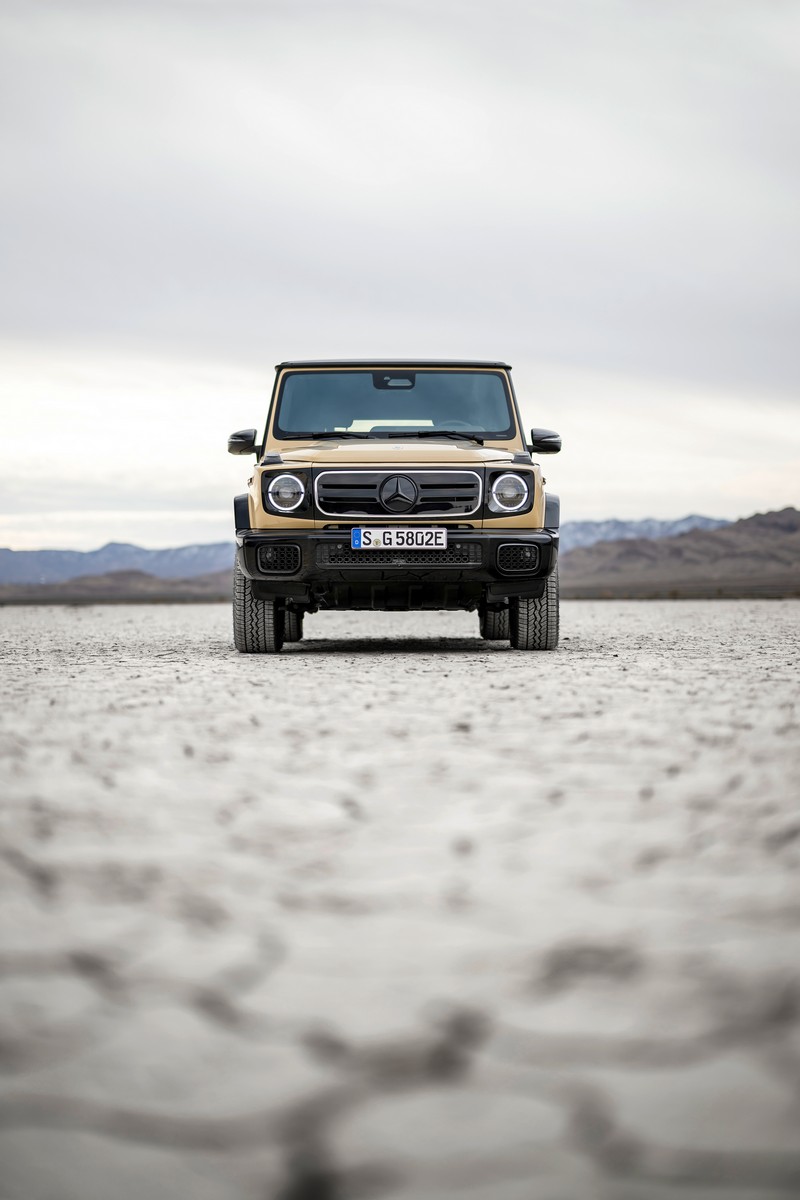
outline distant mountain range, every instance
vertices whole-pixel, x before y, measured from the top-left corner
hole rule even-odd
[[[187,579],[232,568],[235,548],[233,541],[203,545],[191,545],[172,549],[150,550],[128,543],[109,543],[98,550],[86,552],[65,550],[14,551],[0,548],[0,583],[15,584],[37,584],[56,583],[87,576],[95,576],[115,572],[143,572],[160,579]]]
[[[567,521],[562,524],[560,543],[562,554],[578,548],[592,545],[598,542],[638,539],[661,539],[675,536],[695,529],[712,530],[729,525],[729,521],[694,514],[677,520],[646,519],[631,521],[612,519],[600,521]]]
[[[793,507],[779,511],[756,515],[715,529],[697,528],[674,537],[659,539],[622,539],[579,548],[561,557],[560,572],[563,596],[575,598],[655,598],[800,596],[800,513]]]
[[[0,584],[47,584],[116,572],[144,572],[159,579],[189,579],[230,569],[234,558],[234,543],[195,544],[172,549],[150,550],[132,544],[111,542],[97,550],[86,552],[67,550],[16,551],[0,548]],[[561,527],[561,553],[601,541],[641,538],[655,539],[668,537],[695,529],[716,529],[729,523],[724,521],[692,514],[676,521],[644,520],[567,521]]]
[[[71,604],[215,602],[231,598],[231,570],[229,566],[226,570],[185,579],[165,579],[140,571],[115,571],[98,575],[82,576],[70,580],[43,584],[0,584],[0,606],[11,604]]]
[[[635,522],[570,523],[582,526],[611,526],[615,538],[580,546],[560,556],[561,591],[564,598],[698,598],[775,596],[800,597],[800,513],[792,507],[730,523],[691,518],[705,523],[672,536],[633,537],[629,531]],[[223,543],[212,546],[193,546],[164,551],[148,551],[132,546],[112,544],[89,554],[54,551],[28,552],[0,552],[0,604],[167,602],[217,601],[230,598],[233,544]],[[148,566],[103,569],[104,564],[136,557]],[[54,571],[74,570],[80,568],[71,578],[53,578]],[[8,580],[8,562],[15,564],[16,580]],[[51,572],[49,581],[40,582],[44,570]],[[177,579],[167,573],[177,570],[183,572]],[[40,578],[29,579],[34,568]],[[19,577],[27,572],[27,582]]]

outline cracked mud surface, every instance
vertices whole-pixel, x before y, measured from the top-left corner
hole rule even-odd
[[[306,620],[307,639],[272,659],[234,654],[226,606],[0,609],[2,844],[0,848],[0,1154],[3,1200],[371,1200],[719,1200],[780,1200],[800,1194],[800,734],[798,723],[799,602],[566,603],[557,654],[523,654],[477,640],[477,617],[466,614],[323,614]]]

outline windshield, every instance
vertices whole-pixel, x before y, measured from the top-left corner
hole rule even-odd
[[[512,437],[515,432],[513,413],[504,378],[501,373],[488,371],[340,370],[290,373],[284,380],[278,401],[273,433],[279,438],[338,432],[378,438],[419,433],[434,434],[438,431],[478,435],[482,438],[502,439]]]

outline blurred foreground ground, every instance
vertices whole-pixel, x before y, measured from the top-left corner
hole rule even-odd
[[[475,615],[322,614],[307,620],[307,639],[276,658],[241,658],[232,651],[226,606],[0,609],[2,809],[0,1003],[2,1200],[372,1200],[643,1200],[796,1197],[800,1191],[800,728],[798,721],[800,602],[567,603],[557,654],[523,654],[478,640]]]

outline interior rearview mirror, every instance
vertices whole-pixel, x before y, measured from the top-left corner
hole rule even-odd
[[[235,455],[245,455],[257,452],[257,430],[253,428],[242,430],[232,433],[228,439],[228,453]]]
[[[530,449],[532,453],[547,454],[552,454],[560,452],[561,448],[561,438],[559,434],[550,430],[539,428],[533,428],[531,431],[531,444]]]

